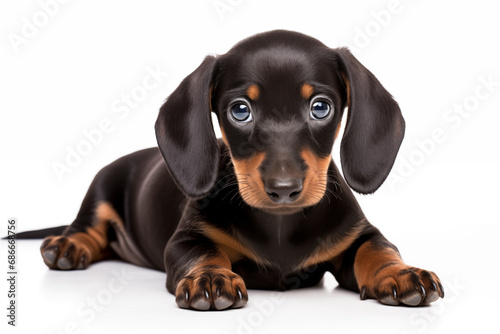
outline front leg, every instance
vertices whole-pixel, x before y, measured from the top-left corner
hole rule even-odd
[[[444,298],[444,291],[439,279],[435,273],[406,265],[402,260],[398,250],[373,226],[357,239],[337,264],[335,275],[340,285],[352,290],[360,291],[360,299],[376,299],[380,302],[387,305],[399,305],[418,306],[427,305],[435,301],[440,297]]]
[[[231,262],[227,254],[212,241],[201,234],[188,230],[176,232],[167,245],[164,258],[167,275],[167,290],[175,295],[177,305],[182,308],[201,310],[221,310],[229,308],[239,308],[245,305],[248,300],[247,290],[243,279],[231,270]]]

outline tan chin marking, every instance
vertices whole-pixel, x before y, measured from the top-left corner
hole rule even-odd
[[[305,178],[301,197],[304,199],[304,206],[310,206],[318,203],[323,198],[327,184],[327,173],[329,165],[331,161],[331,154],[323,158],[317,156],[307,148],[301,151],[301,155],[308,167]]]

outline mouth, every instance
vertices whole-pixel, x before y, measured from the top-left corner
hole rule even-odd
[[[280,206],[274,207],[259,207],[259,209],[269,214],[276,215],[289,215],[294,214],[300,212],[306,208],[307,207],[303,206],[290,205],[285,204]]]

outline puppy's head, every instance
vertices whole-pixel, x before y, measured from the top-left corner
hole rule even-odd
[[[332,147],[338,133],[344,109],[348,107],[349,113],[341,145],[341,158],[345,180],[355,191],[366,194],[374,192],[383,182],[391,169],[404,134],[404,121],[397,104],[374,76],[354,58],[347,49],[331,49],[311,37],[288,31],[273,31],[254,36],[237,44],[227,53],[216,58],[208,57],[191,75],[186,78],[162,106],[156,125],[156,131],[159,147],[176,182],[187,195],[196,198],[206,196],[216,183],[220,155],[212,125],[210,111],[217,114],[224,141],[229,148],[241,195],[247,204],[275,214],[289,214],[318,203],[324,196],[327,184]]]

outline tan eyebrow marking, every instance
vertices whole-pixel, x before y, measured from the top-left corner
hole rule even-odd
[[[249,98],[254,101],[258,99],[260,93],[259,89],[257,85],[253,84],[254,85],[249,86],[246,93]]]
[[[314,90],[314,88],[310,85],[306,83],[307,84],[303,84],[301,88],[301,94],[303,98],[308,99],[309,99],[312,94],[313,94]]]

